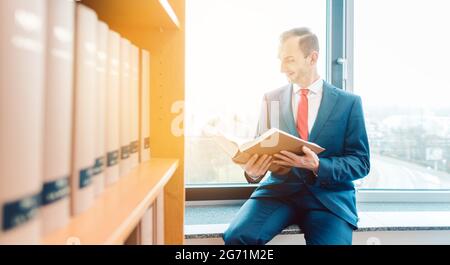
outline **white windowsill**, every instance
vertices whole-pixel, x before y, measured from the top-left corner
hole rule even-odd
[[[359,229],[354,232],[386,231],[418,231],[441,230],[450,230],[450,212],[422,211],[417,212],[363,212],[359,214],[360,218],[358,225]],[[198,225],[185,225],[185,239],[196,238],[221,238],[223,233],[227,228],[229,224],[202,224]],[[300,234],[301,232],[299,228],[295,226],[291,226],[284,230],[281,234]]]

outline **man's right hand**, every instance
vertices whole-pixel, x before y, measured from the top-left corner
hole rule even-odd
[[[266,155],[259,156],[255,153],[247,162],[243,167],[248,176],[252,177],[253,178],[258,178],[265,175],[271,165],[272,160],[272,156]]]

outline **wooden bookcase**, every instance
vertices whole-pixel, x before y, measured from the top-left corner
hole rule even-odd
[[[140,221],[145,212],[155,201],[158,196],[163,193],[164,188],[174,175],[173,174],[178,167],[178,160],[170,159],[161,159],[153,158],[149,161],[141,164],[136,168],[131,171],[129,175],[123,177],[116,183],[106,189],[88,210],[76,216],[72,217],[68,225],[44,238],[42,243],[54,245],[67,244],[86,244],[90,245],[105,244],[123,244],[129,241],[137,244],[139,240],[133,238],[138,237],[137,229],[139,230]]]
[[[139,230],[139,221],[147,207],[152,204],[160,191],[164,189],[164,233],[164,244],[184,244],[184,204],[185,200],[184,179],[184,137],[182,124],[184,100],[185,68],[185,0],[170,0],[166,1],[152,0],[83,0],[79,2],[95,10],[100,20],[106,22],[110,28],[129,40],[140,48],[149,51],[151,56],[150,121],[150,135],[151,161],[141,164],[128,175],[112,186],[107,188],[100,198],[96,199],[93,207],[83,214],[73,217],[67,227],[43,239],[44,244],[66,244],[67,237],[78,237],[82,244],[123,244]],[[167,2],[174,12],[171,16],[163,2]],[[181,127],[179,132],[172,133],[174,127]],[[175,159],[156,159],[161,157]]]

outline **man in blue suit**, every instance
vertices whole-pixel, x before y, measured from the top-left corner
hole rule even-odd
[[[348,245],[352,243],[352,231],[357,228],[358,219],[356,207],[355,192],[353,181],[365,177],[370,169],[369,148],[362,106],[360,97],[337,88],[321,79],[317,71],[317,63],[319,55],[319,46],[317,37],[308,28],[297,28],[284,32],[281,36],[279,55],[281,62],[281,71],[288,77],[290,84],[265,94],[257,131],[257,136],[274,127],[306,140],[316,143],[327,150],[317,155],[308,148],[303,148],[303,156],[285,151],[273,156],[253,156],[244,166],[246,180],[251,183],[261,183],[239,211],[224,234],[223,238],[226,244],[265,244],[290,224],[298,224],[304,235],[307,244],[331,244]],[[279,112],[273,111],[272,106],[279,106]],[[270,175],[261,182],[270,168]]]

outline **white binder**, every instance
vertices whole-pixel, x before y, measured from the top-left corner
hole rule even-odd
[[[139,48],[132,44],[131,49],[131,82],[130,97],[131,101],[130,108],[131,106],[130,112],[131,114],[130,119],[131,127],[130,125],[131,131],[130,154],[130,169],[135,168],[139,163]]]
[[[141,113],[140,140],[141,144],[140,146],[141,150],[140,154],[141,162],[149,161],[150,157],[150,54],[147,50],[142,50],[141,69],[141,105]]]
[[[42,192],[42,224],[43,234],[46,235],[62,227],[67,224],[70,216],[70,200],[69,195],[70,187],[69,180],[71,169],[72,119],[73,93],[73,61],[75,4],[69,1],[48,0],[47,17],[46,82],[44,146],[44,180]]]
[[[120,176],[124,176],[128,173],[130,169],[129,148],[131,139],[130,135],[131,131],[130,124],[130,88],[131,84],[130,73],[130,61],[131,45],[129,41],[123,38],[121,39],[120,70],[120,111],[120,141],[121,149],[120,172]]]
[[[38,244],[40,240],[41,229],[38,212],[40,193],[43,179],[42,154],[44,105],[45,33],[45,19],[46,1],[14,0],[3,1],[0,4],[0,148],[0,244]]]
[[[153,213],[154,209],[152,204],[146,211],[143,216],[141,220],[141,244],[144,245],[153,245],[154,243],[154,236],[155,236],[153,231],[154,229],[154,215]]]
[[[105,171],[106,175],[106,186],[110,185],[114,183],[119,179],[120,143],[119,139],[120,125],[119,94],[120,96],[120,48],[121,38],[119,34],[113,31],[109,31],[108,46],[108,62],[106,99],[107,97],[106,106],[105,142],[106,148],[106,167]]]
[[[104,190],[105,182],[105,175],[104,171],[105,165],[105,135],[106,103],[106,87],[108,59],[107,57],[108,51],[108,43],[109,29],[107,24],[99,21],[97,31],[97,87],[96,85],[98,99],[97,100],[97,116],[96,154],[95,165],[93,171],[94,176],[93,177],[94,192],[97,197]]]
[[[75,91],[74,95],[75,99],[74,126],[73,157],[72,188],[72,209],[74,215],[81,213],[90,207],[94,198],[94,187],[92,184],[92,170],[95,160],[96,136],[96,111],[97,95],[96,91],[97,79],[96,63],[97,57],[97,16],[94,11],[82,5],[77,5],[76,20],[75,72]]]

